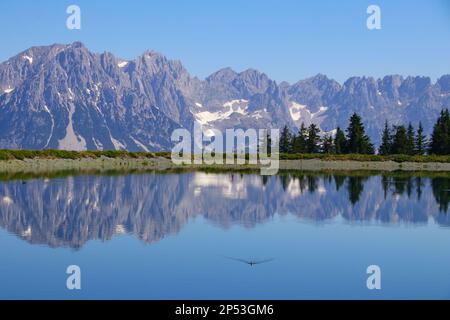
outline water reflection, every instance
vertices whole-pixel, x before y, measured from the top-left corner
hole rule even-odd
[[[341,217],[349,222],[368,222],[427,224],[430,218],[440,225],[447,227],[450,223],[447,213],[450,200],[450,178],[446,176],[428,177],[415,177],[402,174],[378,175],[371,176],[361,175],[286,173],[271,177],[255,175],[231,174],[210,174],[197,172],[193,173],[159,175],[155,174],[112,176],[81,176],[53,179],[33,179],[24,183],[20,180],[0,182],[0,226],[33,244],[44,244],[51,247],[66,247],[79,248],[92,239],[110,240],[115,234],[132,233],[146,243],[155,242],[170,234],[176,234],[193,217],[202,216],[216,225],[227,228],[234,224],[241,224],[249,228],[266,221],[276,214],[281,215],[292,214],[309,221],[319,222]]]

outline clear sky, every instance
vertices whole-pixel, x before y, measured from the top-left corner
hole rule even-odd
[[[81,41],[91,50],[97,52],[109,51],[123,58],[131,59],[148,49],[154,49],[173,59],[180,59],[191,74],[203,78],[223,67],[230,67],[238,71],[253,68],[260,70],[279,82],[285,80],[292,83],[318,73],[323,73],[341,82],[350,76],[361,75],[380,77],[387,74],[426,75],[435,79],[443,74],[450,73],[450,0],[316,0],[312,1],[288,0],[127,0],[38,0],[1,0],[0,5],[0,62],[32,46]],[[66,28],[66,7],[71,4],[80,5],[82,30],[70,30]],[[370,30],[366,28],[367,8],[371,3],[381,7],[382,30]]]

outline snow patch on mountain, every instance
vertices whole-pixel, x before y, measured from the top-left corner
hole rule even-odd
[[[252,113],[251,116],[253,118],[257,120],[265,118],[266,115],[268,115],[267,109],[265,108],[262,110],[258,110]]]
[[[92,139],[92,140],[98,151],[99,150],[103,150],[104,148],[103,149],[103,144],[95,138]]]
[[[337,130],[338,129],[332,129],[334,130],[326,131],[322,130],[320,131],[319,136],[323,138],[327,136],[329,136],[333,138],[335,138]]]
[[[141,148],[143,149],[143,151],[149,152],[149,150],[143,143],[131,136],[130,137],[136,144],[137,145]]]
[[[324,113],[329,109],[324,106],[319,107],[318,111],[314,112],[311,112],[306,105],[300,104],[296,102],[291,102],[289,108],[289,112],[292,119],[297,126],[300,127],[302,123],[306,126],[308,126],[313,123],[320,126],[320,124],[324,121],[325,117]]]
[[[237,105],[239,110],[241,104],[247,104],[248,102],[247,100],[243,99],[235,99],[237,100],[232,100],[224,103],[223,106],[223,107],[233,109],[234,106]]]
[[[199,123],[202,125],[206,125],[212,122],[214,122],[223,118],[223,117],[222,113],[218,112],[214,112],[214,113],[207,111],[203,111],[205,112],[202,112],[194,114],[195,117],[198,123]]]
[[[44,109],[50,116],[52,124],[51,127],[50,133],[46,143],[44,147],[44,149],[48,146],[53,135],[55,122],[54,119],[54,118],[47,105],[44,105]]]
[[[111,141],[114,146],[115,150],[126,150],[126,146],[121,142],[113,137],[110,132],[110,137]]]
[[[306,109],[306,105],[302,105],[295,102],[292,102],[290,107],[289,110],[291,117],[294,122],[296,122],[300,120],[302,116],[302,110],[306,110],[309,115],[310,113],[308,109]]]
[[[28,60],[29,64],[32,64],[33,62],[33,58],[27,55],[24,55],[23,58],[27,60]]]
[[[319,111],[315,113],[313,113],[313,116],[315,116],[324,112],[328,110],[328,108],[323,106],[322,105],[319,109]]]
[[[68,92],[69,92],[68,96],[70,100],[73,100],[75,96],[71,88],[68,88]]]
[[[248,100],[240,99],[238,100],[232,100],[224,103],[223,106],[226,110],[220,110],[215,112],[207,111],[198,112],[198,113],[193,112],[194,116],[198,123],[202,125],[208,125],[214,122],[222,120],[229,119],[233,113],[237,113],[241,115],[247,115]]]

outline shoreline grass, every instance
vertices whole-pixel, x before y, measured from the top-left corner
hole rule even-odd
[[[0,151],[0,161],[5,160],[14,160],[37,159],[67,159],[71,160],[91,158],[91,159],[95,159],[103,157],[110,158],[121,158],[126,159],[141,158],[148,158],[150,159],[159,157],[170,158],[170,152],[134,152],[110,150],[102,151],[74,151],[50,149],[42,150],[24,150],[2,149]]]
[[[37,150],[36,150],[0,150],[0,173],[8,176],[12,174],[44,174],[50,172],[54,173],[63,171],[74,173],[88,172],[101,174],[107,172],[116,172],[120,174],[124,172],[170,172],[192,170],[211,172],[230,172],[243,173],[261,170],[263,164],[250,162],[227,164],[224,160],[224,164],[198,164],[186,162],[180,165],[175,163],[171,160],[171,153],[165,152],[94,151]],[[445,172],[450,173],[450,156],[415,156],[393,155],[386,156],[353,154],[281,154],[278,166],[278,171],[302,171],[353,172],[360,171],[373,172],[394,171],[417,172],[423,171],[434,172]]]
[[[105,151],[74,151],[49,149],[43,150],[24,150],[0,149],[0,161],[11,160],[44,159],[66,159],[70,160],[85,159],[97,159],[102,157],[116,159],[147,159],[162,158],[171,159],[171,152],[136,152],[109,150]],[[350,161],[373,162],[382,162],[391,161],[400,163],[405,162],[430,163],[450,163],[450,155],[388,155],[384,156],[380,155],[350,154],[282,154],[278,157],[282,160],[312,160],[314,159],[326,161]]]

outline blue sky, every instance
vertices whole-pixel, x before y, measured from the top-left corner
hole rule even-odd
[[[82,41],[91,50],[97,52],[109,51],[123,58],[131,59],[148,49],[154,49],[173,59],[180,59],[191,74],[203,78],[223,67],[231,67],[237,71],[254,68],[264,72],[277,81],[285,80],[292,83],[318,73],[323,73],[341,82],[352,75],[362,75],[378,77],[388,74],[417,75],[427,75],[435,79],[443,74],[450,73],[450,0],[369,0],[318,0],[310,1],[288,0],[224,0],[220,1],[144,0],[113,1],[97,0],[39,0],[9,1],[0,1],[0,29],[2,33],[0,48],[0,62],[31,46]],[[369,31],[366,27],[366,9],[371,3],[381,6],[382,29]],[[67,17],[66,9],[69,4],[77,4],[81,8],[82,30],[68,30],[65,25]]]

